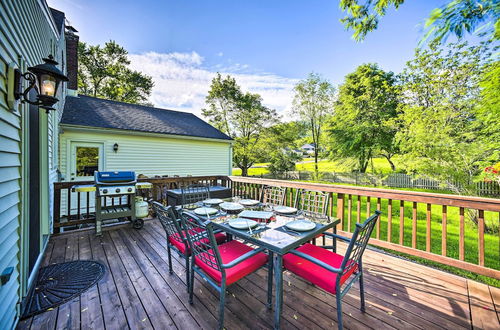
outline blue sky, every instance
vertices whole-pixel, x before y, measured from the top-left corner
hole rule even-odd
[[[335,84],[341,83],[344,76],[363,63],[376,62],[384,69],[399,72],[412,56],[419,39],[423,35],[422,24],[432,9],[448,2],[444,0],[409,0],[396,11],[391,9],[380,23],[378,30],[370,33],[364,42],[358,43],[352,40],[350,31],[345,31],[339,19],[344,16],[338,6],[338,0],[238,1],[175,1],[123,0],[119,1],[85,0],[48,0],[49,5],[64,12],[71,23],[79,32],[80,39],[91,44],[101,44],[111,39],[115,40],[130,52],[134,69],[140,70],[153,76],[156,85],[151,99],[156,106],[189,111],[199,114],[212,77],[217,71],[234,75],[244,89],[260,93],[265,103],[284,113],[290,109],[293,85],[312,71],[319,73]]]

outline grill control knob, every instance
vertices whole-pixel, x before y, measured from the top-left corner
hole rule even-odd
[[[129,187],[128,190],[128,192],[132,192],[132,188]]]
[[[120,189],[118,188],[114,191],[117,193],[121,192],[120,191]]]
[[[108,190],[107,189],[103,189],[102,192],[103,194],[107,194],[108,192]]]

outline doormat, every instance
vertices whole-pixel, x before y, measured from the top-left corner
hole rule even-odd
[[[103,276],[105,272],[105,266],[98,262],[85,260],[74,261],[55,264],[40,269],[38,274],[37,281],[27,300],[23,314],[21,318],[27,318],[58,306],[68,301],[81,294],[97,283]]]

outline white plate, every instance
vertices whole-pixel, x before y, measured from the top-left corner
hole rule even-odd
[[[295,231],[299,231],[303,232],[304,231],[308,231],[312,230],[316,228],[316,224],[310,221],[301,219],[303,220],[295,220],[288,223],[285,226],[290,229]]]
[[[223,203],[223,200],[221,199],[215,198],[213,199],[207,199],[203,201],[204,204],[211,205],[217,205]]]
[[[195,213],[198,215],[203,216],[216,214],[218,211],[217,209],[208,207],[202,207],[194,209],[194,213]]]
[[[244,208],[241,204],[237,203],[229,202],[225,202],[221,204],[220,203],[220,207],[225,210],[228,211],[236,211],[243,210]]]
[[[261,201],[250,199],[242,199],[238,202],[242,205],[247,206],[254,206],[259,204],[260,202]]]
[[[237,219],[230,220],[228,223],[230,227],[237,229],[246,229],[253,228],[258,225],[258,222],[257,222],[253,220],[241,218],[235,218]]]
[[[297,209],[293,207],[283,206],[275,206],[274,209],[275,212],[283,214],[293,214],[297,212]]]

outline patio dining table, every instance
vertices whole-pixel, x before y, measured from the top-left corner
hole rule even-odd
[[[234,237],[241,239],[257,246],[265,248],[269,251],[270,257],[274,259],[275,300],[275,305],[274,328],[279,330],[283,299],[283,256],[292,250],[313,239],[319,235],[333,228],[336,233],[336,227],[341,221],[336,219],[326,222],[316,223],[316,227],[309,231],[299,232],[290,230],[285,227],[286,223],[295,219],[294,216],[275,215],[275,220],[265,224],[263,223],[251,230],[241,230],[231,227],[228,222],[232,217],[227,215],[217,215],[209,217],[215,227]]]

